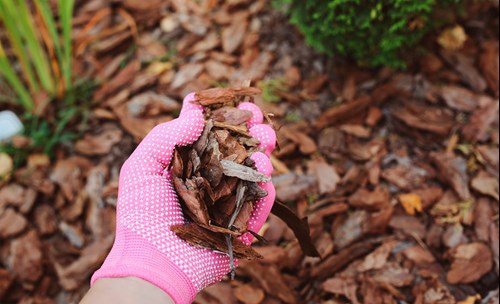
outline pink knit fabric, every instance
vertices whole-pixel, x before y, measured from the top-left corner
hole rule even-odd
[[[176,145],[190,145],[200,136],[204,126],[202,107],[193,103],[194,94],[189,94],[184,100],[179,119],[156,126],[144,139],[123,166],[120,173],[119,190],[117,208],[117,217],[116,238],[112,249],[102,266],[92,275],[91,284],[101,278],[127,277],[132,276],[141,278],[161,288],[177,303],[191,303],[198,292],[202,289],[221,280],[229,271],[229,259],[226,255],[209,250],[192,246],[178,238],[169,228],[173,225],[182,224],[186,221],[171,182],[171,176],[168,167]],[[262,124],[263,115],[256,105],[244,103],[239,107],[252,111],[253,116],[248,123],[250,133],[260,141],[265,153],[254,153],[251,157],[256,162],[257,170],[269,176],[272,172],[272,166],[268,156],[275,147],[276,135],[272,128]],[[249,222],[249,229],[256,232],[260,230],[270,211],[275,198],[275,187],[270,183],[261,183],[261,187],[268,191],[268,196],[257,202]],[[254,238],[249,233],[242,236],[241,240],[249,245]]]

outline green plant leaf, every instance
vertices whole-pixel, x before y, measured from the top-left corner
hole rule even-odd
[[[33,93],[39,91],[39,87],[34,75],[32,67],[29,58],[22,41],[21,34],[18,28],[15,23],[14,17],[9,13],[4,5],[8,5],[10,3],[6,2],[0,1],[0,19],[3,23],[5,27],[6,33],[8,34],[10,43],[18,59],[25,78],[30,88]]]
[[[47,1],[48,0],[34,0],[34,2],[38,11],[42,17],[43,21],[46,26],[51,38],[60,66],[62,66],[64,60],[63,56],[63,52],[62,52],[60,39],[54,17]],[[65,70],[64,67],[61,67],[64,73]],[[69,85],[66,82],[65,85]],[[65,78],[63,75],[63,79]]]
[[[32,21],[32,16],[25,1],[15,1],[18,5],[16,9],[12,4],[12,0],[4,0],[6,5],[8,2],[9,13],[16,16],[19,22],[19,29],[26,43],[27,49],[32,58],[39,80],[45,90],[50,94],[55,94],[55,82],[49,65],[49,61],[35,33],[35,28]]]
[[[21,104],[27,111],[32,111],[34,104],[28,91],[11,66],[9,61],[7,58],[2,45],[0,41],[0,71],[4,77],[18,95],[19,96],[19,100]]]
[[[71,65],[72,43],[71,39],[72,21],[72,17],[74,4],[74,0],[65,0],[63,1],[59,1],[59,14],[61,22],[62,31],[63,37],[63,59],[62,63],[63,77],[66,84],[68,87],[71,83]]]

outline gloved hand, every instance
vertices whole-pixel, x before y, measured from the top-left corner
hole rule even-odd
[[[169,165],[176,145],[183,146],[191,144],[198,139],[204,127],[203,107],[192,102],[196,96],[192,93],[184,99],[180,117],[172,121],[158,125],[146,136],[122,167],[120,174],[117,210],[116,238],[113,247],[102,266],[92,277],[91,284],[100,278],[137,277],[147,281],[161,288],[177,303],[191,303],[198,292],[204,288],[221,280],[229,271],[229,259],[226,255],[209,250],[195,247],[180,239],[170,230],[170,226],[186,223],[172,183],[170,171],[166,170]],[[251,156],[260,172],[270,176],[273,169],[268,156],[275,148],[276,136],[274,130],[269,126],[263,124],[263,114],[256,105],[249,103],[241,103],[240,108],[252,111],[253,115],[248,124],[250,133],[260,141],[265,153],[257,152]],[[275,189],[271,182],[259,184],[269,195],[257,202],[248,224],[248,229],[256,232],[260,230],[270,211],[275,198]],[[248,233],[239,238],[249,245],[254,237]]]

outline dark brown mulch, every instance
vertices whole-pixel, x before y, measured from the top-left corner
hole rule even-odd
[[[108,8],[108,1],[96,0],[80,3],[75,14],[75,75],[90,75],[103,83],[94,93],[89,132],[69,147],[60,147],[54,161],[41,154],[31,154],[26,165],[16,170],[8,182],[0,185],[0,303],[77,303],[87,289],[90,275],[103,261],[112,244],[119,168],[140,140],[156,124],[176,117],[182,97],[190,92],[216,86],[239,85],[246,79],[263,88],[279,87],[272,95],[278,102],[255,101],[266,111],[273,114],[280,147],[272,156],[275,169],[273,177],[279,199],[287,202],[302,216],[308,215],[312,237],[323,258],[304,258],[289,229],[273,215],[261,231],[270,244],[253,246],[265,259],[240,263],[234,282],[227,279],[199,293],[196,303],[326,303],[498,303],[499,240],[498,233],[499,190],[498,9],[484,2],[467,6],[468,16],[456,20],[469,37],[458,49],[436,43],[442,32],[431,34],[424,43],[429,49],[424,57],[415,58],[406,72],[361,69],[340,60],[330,61],[309,49],[283,16],[270,10],[267,1],[232,0],[228,1],[122,1],[100,20],[94,19]]]

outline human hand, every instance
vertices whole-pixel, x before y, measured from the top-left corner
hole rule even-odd
[[[191,303],[198,292],[202,289],[221,280],[230,270],[229,259],[226,255],[206,249],[195,247],[177,237],[169,228],[173,225],[184,224],[186,221],[171,181],[171,174],[168,170],[175,146],[183,146],[191,144],[198,139],[204,127],[203,107],[192,102],[195,98],[193,93],[185,97],[179,118],[156,126],[143,140],[122,167],[120,174],[117,208],[116,238],[112,249],[101,268],[94,273],[91,283],[101,278],[137,277],[147,281],[161,288],[177,303]],[[240,108],[252,111],[253,115],[248,122],[249,132],[261,142],[264,153],[256,152],[251,156],[260,172],[270,177],[272,171],[272,166],[268,157],[275,147],[276,137],[274,130],[269,126],[263,124],[263,114],[256,105],[249,103],[241,103]],[[257,202],[248,223],[248,230],[259,231],[268,216],[275,198],[275,189],[271,182],[259,184],[269,194]],[[253,236],[249,232],[239,238],[248,245],[252,242]]]

